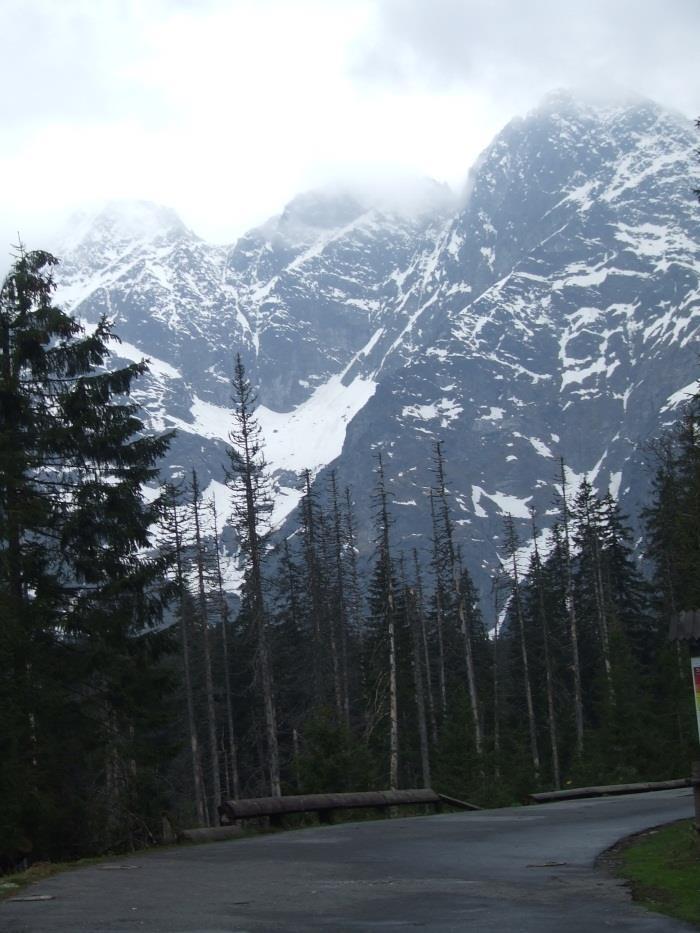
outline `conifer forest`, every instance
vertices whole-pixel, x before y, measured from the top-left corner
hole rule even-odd
[[[144,484],[155,482],[171,435],[149,435],[130,395],[148,363],[110,369],[108,342],[116,336],[106,319],[89,333],[54,304],[51,253],[20,250],[0,295],[0,871],[38,861],[131,850],[159,842],[163,814],[180,827],[215,824],[221,799],[313,792],[426,787],[486,806],[510,805],[538,789],[686,776],[696,740],[687,649],[667,640],[673,615],[700,606],[700,397],[690,398],[674,426],[647,441],[653,492],[641,516],[624,516],[612,495],[601,496],[587,479],[574,487],[563,461],[556,463],[555,523],[545,540],[535,513],[527,538],[505,517],[499,571],[487,593],[478,593],[460,551],[450,480],[450,452],[440,440],[427,450],[433,483],[424,498],[432,531],[428,548],[410,549],[394,537],[392,491],[382,454],[373,452],[374,489],[342,488],[334,472],[320,484],[303,471],[297,531],[283,539],[270,533],[271,492],[253,389],[238,356],[233,376],[227,476],[240,555],[241,595],[233,600],[224,567],[231,559],[221,539],[224,519],[201,491],[196,470],[186,469],[179,484],[163,484],[157,497],[143,497]],[[361,496],[372,497],[374,551],[369,563],[359,560],[355,506]],[[642,543],[632,540],[631,524],[644,530]]]

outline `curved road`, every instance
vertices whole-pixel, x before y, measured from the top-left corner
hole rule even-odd
[[[627,930],[642,933],[690,930],[688,925],[649,913],[631,902],[624,886],[593,868],[596,855],[622,837],[655,825],[693,815],[691,791],[681,790],[546,805],[341,825],[161,851],[64,873],[21,892],[54,896],[52,900],[29,902],[10,900],[0,904],[0,929],[5,933],[121,933],[142,930],[152,933],[238,933],[249,931],[400,931],[405,930],[534,933],[595,933],[606,930]]]

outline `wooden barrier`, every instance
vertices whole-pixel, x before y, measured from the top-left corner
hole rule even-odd
[[[316,813],[321,821],[330,822],[334,810],[365,808],[385,811],[390,808],[412,805],[430,805],[440,811],[445,805],[465,809],[480,809],[475,805],[441,795],[430,789],[413,789],[327,794],[311,794],[224,801],[218,808],[221,825],[229,825],[240,820],[268,817],[273,824],[279,824],[285,815],[303,813]]]
[[[692,782],[688,779],[676,779],[667,781],[595,786],[579,788],[571,788],[563,790],[530,794],[528,799],[535,803],[543,803],[560,801],[570,799],[577,799],[665,790],[689,787]]]

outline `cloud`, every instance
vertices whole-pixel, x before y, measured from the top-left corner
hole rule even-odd
[[[18,130],[37,125],[65,120],[104,120],[127,113],[140,98],[122,93],[126,68],[141,51],[141,18],[133,5],[117,0],[101,0],[100,4],[89,6],[81,0],[62,0],[58,3],[47,0],[4,0],[0,20],[4,40],[0,66],[0,80],[4,89],[0,101],[0,119],[3,125]],[[101,8],[104,15],[96,15],[95,8]]]
[[[610,0],[598,0],[235,0],[0,0],[0,20],[4,41],[0,65],[0,173],[6,181],[0,216],[0,246],[15,239],[18,228],[31,246],[61,217],[83,203],[112,198],[147,198],[176,208],[189,226],[208,238],[225,242],[277,211],[300,190],[346,178],[428,175],[459,188],[479,152],[511,117],[533,107],[545,92],[562,85],[616,82],[693,115],[700,115],[700,95],[695,65],[700,9],[698,0]]]
[[[559,86],[616,86],[658,99],[692,113],[700,107],[700,86],[695,65],[700,24],[700,3],[691,0],[526,0],[377,0],[373,33],[357,52],[355,73],[369,83],[386,84],[405,91],[463,87],[488,95],[493,101],[530,103],[546,91]]]

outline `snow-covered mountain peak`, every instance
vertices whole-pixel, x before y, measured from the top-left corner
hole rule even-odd
[[[367,211],[365,206],[349,193],[341,190],[327,190],[321,189],[306,192],[297,196],[286,206],[279,219],[277,226],[278,231],[291,242],[295,242],[306,239],[313,234],[344,227]]]
[[[651,99],[629,89],[617,88],[583,88],[561,87],[553,90],[544,95],[535,107],[530,110],[525,119],[535,119],[580,116],[598,123],[606,123],[622,115],[630,115],[636,112],[654,114],[659,117],[679,116]]]
[[[456,206],[456,196],[449,187],[430,178],[398,175],[390,178],[369,178],[309,191],[292,199],[274,224],[268,224],[260,229],[270,235],[282,236],[289,244],[302,244],[349,227],[362,217],[375,215],[394,216],[398,222],[416,220],[421,223],[428,217],[444,214]]]
[[[149,201],[147,200],[110,200],[91,211],[85,211],[73,216],[57,239],[57,251],[62,255],[87,252],[93,260],[102,254],[105,259],[109,255],[121,253],[126,245],[130,250],[137,244],[148,244],[172,239],[185,235],[193,236],[173,209]]]
[[[556,92],[525,117],[510,122],[486,149],[470,174],[470,197],[455,206],[447,189],[428,179],[382,185],[344,185],[308,192],[228,249],[212,246],[191,235],[172,212],[149,204],[113,205],[78,228],[58,274],[59,300],[88,321],[106,313],[125,342],[118,352],[126,359],[150,356],[155,365],[137,390],[154,428],[178,427],[169,465],[196,465],[204,485],[221,483],[222,446],[229,430],[230,378],[234,354],[239,351],[258,395],[268,451],[280,493],[278,519],[297,502],[294,473],[303,466],[322,471],[332,460],[341,482],[364,492],[373,486],[371,450],[382,448],[397,496],[396,534],[419,548],[429,529],[419,505],[430,482],[430,447],[437,438],[445,441],[464,557],[473,567],[491,560],[505,511],[526,523],[528,504],[550,515],[557,456],[564,454],[573,472],[624,496],[644,486],[635,446],[653,434],[694,379],[700,319],[700,213],[694,198],[696,134],[689,122],[645,100],[596,102],[571,92]],[[372,525],[366,509],[359,524]]]

